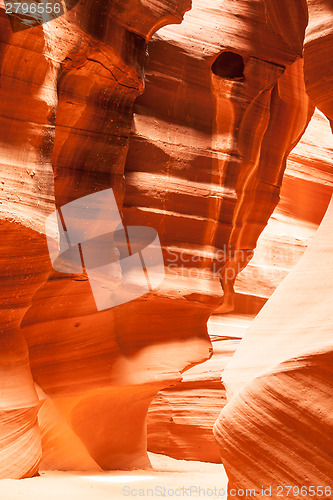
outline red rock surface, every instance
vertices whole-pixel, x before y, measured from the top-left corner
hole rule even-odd
[[[52,273],[46,245],[44,220],[55,208],[73,199],[112,186],[120,207],[123,199],[123,172],[131,123],[133,102],[143,88],[143,66],[147,41],[158,28],[171,22],[181,22],[182,15],[189,7],[189,3],[180,1],[163,5],[145,2],[121,9],[115,4],[80,3],[72,11],[50,23],[13,34],[2,4],[0,12],[1,54],[1,152],[1,267],[1,387],[0,476],[18,478],[36,474],[41,456],[41,439],[36,417],[40,404],[34,385],[34,380],[55,402],[96,460],[105,468],[148,464],[145,439],[145,416],[149,402],[159,388],[168,385],[168,380],[177,377],[179,368],[208,357],[208,340],[190,341],[180,357],[171,356],[169,365],[155,368],[163,374],[161,382],[153,377],[136,376],[132,367],[151,365],[148,352],[134,360],[133,351],[138,351],[129,334],[126,342],[117,339],[114,324],[123,321],[121,311],[116,318],[113,311],[94,317],[95,308],[86,276],[71,276]],[[85,466],[87,452],[83,445],[76,455],[77,467]],[[69,458],[59,463],[62,449],[52,462],[60,468],[68,466]],[[106,439],[104,429],[113,427],[117,430]],[[97,436],[96,427],[102,429]]]
[[[281,130],[280,124],[290,107],[277,104],[276,116],[271,115],[271,127],[267,128],[261,160],[251,162],[252,174],[246,179],[247,163],[237,160],[237,152],[243,145],[236,130],[231,139],[233,101],[229,97],[232,88],[242,105],[246,106],[244,95],[250,85],[212,76],[209,84],[209,66],[204,64],[219,43],[226,49],[233,49],[282,62],[270,46],[264,56],[262,47],[255,44],[248,29],[252,12],[240,5],[242,26],[225,25],[227,19],[234,19],[227,2],[219,12],[210,4],[204,5],[195,2],[181,25],[164,28],[151,40],[149,63],[146,70],[146,91],[136,102],[134,120],[135,132],[131,139],[127,163],[126,181],[128,185],[125,203],[136,207],[128,210],[130,214],[153,202],[154,216],[160,231],[168,231],[166,238],[177,237],[169,257],[174,275],[177,270],[186,287],[186,277],[201,277],[196,268],[200,264],[205,270],[211,266],[205,258],[195,261],[198,250],[207,255],[229,244],[244,251],[245,257],[252,248],[270,213],[270,203],[276,203],[282,175],[285,138],[276,136]],[[222,319],[211,337],[216,351],[213,359],[185,374],[183,383],[160,392],[150,407],[148,423],[148,449],[180,458],[217,461],[221,459],[210,431],[211,425],[218,415],[224,393],[220,383],[221,370],[245,329],[237,327],[238,316],[245,322],[250,321],[264,303],[302,254],[326,210],[332,188],[330,137],[325,119],[317,114],[307,136],[295,155],[291,156],[281,204],[262,237],[256,256],[238,278],[236,285],[236,311]],[[285,77],[279,80],[280,95],[289,103],[296,97],[301,107],[302,74],[298,85],[288,86]],[[234,293],[229,283],[227,298],[219,309],[221,313],[233,309]],[[198,241],[202,233],[197,231],[199,209],[200,215],[210,229],[205,231],[206,240]],[[235,323],[234,340],[226,340],[225,323]],[[250,142],[255,144],[254,131],[239,117]],[[323,152],[319,143],[310,142],[313,129],[318,136],[325,136]],[[216,193],[216,204],[206,188],[209,180],[211,190],[223,186],[224,192]],[[243,47],[233,33],[236,27],[244,34]],[[321,157],[324,151],[324,161],[308,164],[311,157]],[[171,230],[175,215],[178,220],[178,235]],[[219,113],[215,119],[221,128],[211,127],[213,113]],[[214,101],[207,99],[207,86],[213,90]],[[237,188],[235,171],[239,162],[241,169]],[[230,158],[230,143],[233,138],[236,153]],[[142,217],[149,221],[152,216],[144,207]],[[215,33],[212,27],[218,24],[217,17],[223,29]],[[303,199],[310,194],[314,203],[310,205]],[[237,204],[233,209],[232,192],[237,196]],[[294,203],[296,192],[301,199],[299,205]],[[202,19],[206,19],[199,32],[197,28]],[[210,244],[216,232],[215,247]],[[270,32],[266,31],[265,38],[269,42]],[[299,119],[299,108],[295,108],[295,115]],[[217,94],[221,96],[220,103],[216,104]],[[190,168],[194,179],[188,179]],[[217,269],[224,266],[217,260]],[[163,134],[167,125],[168,135]]]
[[[230,398],[215,425],[215,435],[220,445],[223,463],[229,478],[229,487],[255,488],[259,495],[261,487],[272,487],[272,498],[278,498],[278,486],[291,484],[299,488],[308,487],[330,486],[332,477],[332,454],[333,450],[331,437],[332,417],[332,320],[331,307],[332,279],[330,275],[332,267],[332,240],[330,228],[332,223],[333,207],[332,202],[326,216],[307,251],[296,266],[275,292],[250,327],[234,356],[224,372],[223,378]],[[323,498],[331,498],[331,494],[324,493]],[[296,490],[296,498],[303,497]]]
[[[186,458],[219,461],[219,451],[210,436],[217,399],[221,393],[216,364],[220,370],[236,345],[237,322],[250,320],[301,254],[322,216],[332,186],[331,161],[318,154],[318,145],[303,139],[304,154],[292,156],[285,186],[287,195],[262,236],[263,247],[295,248],[296,257],[282,266],[278,279],[248,279],[251,269],[260,269],[257,256],[246,269],[258,239],[277,204],[288,154],[300,140],[316,105],[332,120],[329,92],[322,89],[326,63],[315,56],[322,48],[326,62],[330,55],[331,25],[326,23],[327,1],[310,2],[310,20],[305,39],[305,81],[301,56],[306,14],[303,1],[274,3],[257,0],[196,1],[180,26],[182,14],[190,8],[190,2],[118,2],[81,2],[63,17],[29,30],[12,33],[4,9],[0,8],[1,78],[0,97],[1,163],[0,208],[1,227],[0,296],[1,311],[0,364],[0,477],[19,478],[35,475],[40,468],[76,470],[150,467],[146,447],[146,418],[149,405],[158,392],[179,382],[184,371],[208,359],[212,353],[206,322],[218,306],[225,334],[211,333],[218,355],[201,368],[191,368],[184,377],[181,396],[173,389],[160,394],[150,410],[159,417],[166,405],[176,405],[167,414],[168,426],[150,419],[151,445],[155,450],[166,431],[171,437],[157,450]],[[65,274],[52,271],[47,250],[44,223],[49,214],[66,203],[106,188],[112,188],[126,225],[147,225],[159,231],[166,267],[166,280],[152,293],[113,309],[97,312],[86,274]],[[225,433],[228,417],[215,428],[225,454]],[[237,484],[236,463],[227,459],[231,484]],[[149,43],[149,60],[144,71],[147,43],[158,29],[174,22],[178,25],[161,29]],[[295,220],[297,239],[283,232]],[[253,392],[255,414],[261,394],[256,386]],[[186,413],[193,403],[192,423],[188,426]],[[309,207],[305,201],[309,192],[316,192]],[[270,255],[264,264],[274,268],[274,258]],[[235,335],[226,335],[228,320]],[[238,399],[225,409],[237,408]],[[300,209],[290,201],[298,197]],[[310,394],[316,392],[306,381]],[[207,438],[207,445],[195,444]],[[205,396],[205,404],[195,402]]]
[[[222,405],[226,404],[226,393],[221,381],[221,373],[238,346],[246,331],[255,317],[278,286],[296,264],[313,238],[327,208],[331,196],[333,184],[332,137],[328,121],[320,112],[316,111],[301,141],[289,156],[281,190],[281,198],[269,221],[267,226],[259,237],[253,259],[237,278],[235,285],[235,308],[233,312],[222,314],[217,309],[207,325],[214,351],[211,359],[187,371],[183,376],[183,381],[175,386],[160,392],[150,406],[148,416],[148,446],[151,450],[178,458],[216,462],[223,461],[211,431],[212,425],[219,415]]]
[[[312,496],[309,486],[324,498],[331,498],[331,488],[333,461],[331,405],[332,371],[332,320],[331,307],[332,279],[330,275],[332,266],[332,244],[331,229],[333,208],[332,200],[325,216],[308,249],[294,269],[277,289],[249,328],[234,356],[224,371],[223,376],[229,399],[215,424],[215,436],[220,446],[222,459],[229,478],[229,491],[239,491],[233,498],[242,498],[239,488],[253,488],[259,496],[263,486],[272,498],[278,498],[282,494],[287,495],[285,484],[294,485],[293,496],[298,499],[305,495]],[[332,46],[331,30],[333,17],[330,2],[309,1],[309,23],[307,27],[304,45],[304,63],[306,88],[311,99],[326,115],[332,121],[332,88],[331,84]],[[304,2],[290,2],[286,11],[284,2],[278,3],[266,1],[268,14],[276,31],[281,33],[291,46],[299,35],[293,21],[304,7]],[[318,215],[317,208],[323,197],[317,192],[314,200],[308,200],[309,208],[302,213],[312,213],[312,219]],[[304,183],[295,192],[296,199],[304,200]]]

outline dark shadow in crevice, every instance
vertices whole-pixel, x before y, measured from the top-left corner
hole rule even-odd
[[[242,56],[233,52],[228,51],[226,52],[222,52],[216,59],[212,66],[212,72],[216,75],[222,78],[233,79],[237,79],[244,78],[244,61]]]

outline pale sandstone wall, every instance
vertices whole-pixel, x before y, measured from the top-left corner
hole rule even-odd
[[[233,287],[236,276],[248,263],[260,235],[277,204],[287,156],[300,139],[314,110],[314,103],[331,118],[330,103],[319,72],[328,66],[313,55],[322,48],[329,58],[330,28],[326,21],[327,3],[320,4],[324,14],[317,23],[317,3],[310,3],[310,23],[306,33],[304,81],[300,42],[306,26],[304,3],[282,3],[277,11],[260,0],[214,1],[195,3],[182,24],[162,29],[149,43],[150,60],[146,66],[146,89],[142,95],[147,42],[156,30],[168,24],[180,23],[189,2],[86,2],[78,5],[65,16],[38,27],[12,33],[2,5],[1,12],[0,50],[1,182],[0,188],[1,246],[1,336],[0,477],[21,478],[37,473],[43,449],[43,467],[62,469],[149,467],[146,449],[146,417],[149,404],[160,389],[179,383],[183,371],[211,357],[211,345],[207,332],[207,320],[218,306],[220,313],[255,314],[279,282],[256,283],[256,293],[243,273]],[[147,225],[159,230],[166,266],[166,279],[155,292],[111,310],[97,313],[86,275],[53,273],[48,257],[44,226],[45,218],[57,207],[85,195],[112,187],[126,225]],[[286,200],[279,216],[318,224],[331,187],[330,162],[310,165],[308,179],[320,172],[314,211],[308,208],[293,214]],[[220,388],[216,370],[185,375],[195,400],[202,380],[216,398]],[[185,445],[193,432],[199,440],[208,435],[212,422],[211,413],[200,410],[204,424],[181,430],[182,437],[174,442],[177,447]],[[293,8],[300,9],[296,27],[281,30],[281,15],[293,16]],[[218,449],[209,441],[196,458],[218,460]],[[213,272],[220,249],[229,248],[219,277]],[[308,187],[301,180],[293,190],[303,205]],[[234,339],[227,347],[221,346],[221,367],[234,348]],[[296,253],[301,253],[310,234],[303,231]],[[132,123],[132,105],[136,101]]]

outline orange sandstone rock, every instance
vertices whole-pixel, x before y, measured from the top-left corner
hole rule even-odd
[[[170,23],[180,23],[184,12],[190,8],[189,2],[84,2],[53,22],[13,34],[1,8],[1,70],[0,107],[2,141],[0,151],[2,170],[0,208],[2,242],[0,275],[5,287],[1,287],[0,390],[0,477],[19,478],[37,474],[43,448],[43,465],[48,468],[121,468],[150,467],[146,447],[146,419],[149,405],[159,390],[180,382],[184,371],[208,359],[212,351],[206,324],[214,309],[227,314],[240,302],[245,311],[243,300],[234,290],[237,274],[248,265],[259,237],[278,202],[287,156],[303,135],[316,103],[331,119],[328,101],[313,76],[311,52],[329,40],[326,27],[322,39],[309,21],[305,57],[305,84],[300,50],[306,15],[302,1],[293,36],[281,21],[280,12],[258,0],[195,2],[182,25],[161,30],[150,42],[145,91],[143,70],[147,44],[156,30]],[[166,279],[154,292],[112,309],[97,312],[86,274],[57,273],[52,270],[47,251],[44,223],[49,214],[72,200],[112,187],[125,224],[154,227],[159,233],[166,266]],[[200,449],[199,458],[218,460],[218,449]],[[195,373],[188,372],[187,387],[198,390]],[[217,388],[217,376],[202,376],[211,389]],[[281,3],[281,9],[293,20],[293,4]],[[250,303],[251,314],[258,307]]]
[[[332,283],[330,276],[332,265],[332,240],[330,228],[332,221],[333,207],[331,203],[326,215],[311,244],[299,262],[275,292],[249,328],[234,356],[224,371],[223,377],[229,396],[229,402],[222,411],[215,425],[215,436],[220,446],[222,459],[229,478],[229,488],[254,488],[259,495],[261,487],[272,487],[272,498],[278,498],[278,486],[291,484],[298,488],[307,487],[329,486],[332,476],[332,442],[330,438],[332,425],[332,406],[330,394],[332,383],[332,320],[330,300]],[[301,493],[296,491],[295,498],[301,498]],[[329,498],[331,494],[324,493],[324,498]]]
[[[215,423],[215,435],[221,450],[221,456],[229,478],[229,490],[252,489],[260,496],[265,489],[271,498],[278,498],[281,493],[286,495],[285,484],[294,485],[293,494],[297,499],[316,491],[325,498],[331,498],[330,484],[332,479],[332,443],[330,437],[332,430],[332,408],[330,394],[333,379],[331,366],[332,352],[331,278],[332,244],[331,230],[333,207],[332,202],[310,246],[296,266],[273,294],[248,330],[235,354],[223,373],[223,381],[226,386],[229,400]],[[309,21],[306,31],[304,47],[304,69],[306,89],[311,101],[316,104],[332,123],[332,103],[331,80],[332,50],[331,29],[332,11],[327,1],[308,1]],[[278,4],[267,0],[266,4],[269,17],[275,21],[276,32],[284,32],[284,37],[289,43],[300,37],[291,18],[297,15],[300,2],[290,2],[287,11],[283,2]],[[316,221],[326,197],[320,196],[317,191],[314,200],[308,200],[309,210],[296,209],[295,213],[311,214]],[[307,177],[305,168],[302,185],[295,191],[296,201],[302,191],[304,200],[304,181]],[[310,209],[315,205],[317,199],[320,211]],[[287,29],[283,29],[283,16],[285,16]],[[233,498],[242,498],[241,491]],[[308,165],[312,163],[310,154]]]
[[[149,388],[139,386],[133,412],[140,411],[142,416],[135,421],[127,410],[135,394],[130,395],[126,384],[133,384],[133,378],[126,379],[131,362],[121,350],[112,328],[113,317],[103,317],[101,335],[107,342],[93,338],[98,325],[94,317],[84,322],[82,316],[96,311],[86,277],[58,275],[52,272],[47,250],[44,225],[45,218],[57,207],[72,199],[111,186],[121,207],[123,192],[123,172],[132,115],[132,103],[143,88],[143,66],[147,42],[155,30],[171,22],[180,23],[183,13],[191,6],[186,2],[119,4],[100,4],[85,2],[55,21],[23,31],[12,33],[4,7],[0,8],[1,56],[1,148],[0,152],[1,170],[0,210],[2,239],[0,273],[3,286],[0,293],[1,311],[1,373],[7,373],[1,377],[0,430],[0,477],[18,478],[36,474],[41,456],[41,442],[36,413],[40,405],[33,382],[37,380],[48,394],[63,396],[63,388],[73,396],[72,406],[78,405],[81,393],[95,398],[113,402],[107,390],[120,382],[123,389],[112,389],[120,406],[114,417],[119,421],[119,409],[126,410],[127,419],[137,430],[128,437],[129,425],[112,433],[114,444],[102,443],[104,433],[95,447],[87,436],[87,446],[96,459],[105,467],[120,467],[122,459],[130,466],[147,464],[144,423],[146,408],[156,391],[154,379]],[[89,434],[86,422],[91,422],[91,432],[97,427],[88,414],[89,403],[82,418],[77,410],[74,418],[64,409],[70,425],[85,435]],[[124,367],[118,368],[117,383],[110,374],[110,365],[118,361],[125,358]],[[200,360],[206,351],[199,346],[188,362]],[[69,345],[60,338],[58,327],[67,322],[71,323],[62,332]],[[77,300],[81,301],[78,321],[75,317]],[[96,356],[95,362],[87,362],[93,351]],[[73,376],[67,371],[66,362],[72,367]],[[80,359],[75,365],[75,353]],[[103,367],[99,374],[96,365]],[[81,319],[82,328],[76,328]],[[120,459],[117,445],[123,455]],[[75,306],[71,312],[71,299]]]

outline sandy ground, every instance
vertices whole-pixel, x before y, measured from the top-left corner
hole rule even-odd
[[[153,470],[147,471],[114,471],[101,473],[57,472],[42,472],[40,477],[21,480],[0,480],[0,500],[108,500],[132,498],[136,497],[145,498],[205,498],[227,500],[227,478],[222,465],[200,462],[177,460],[165,456],[154,454],[150,454]]]

